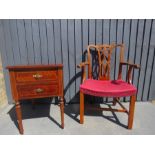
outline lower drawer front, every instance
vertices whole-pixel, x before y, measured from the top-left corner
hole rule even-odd
[[[43,97],[57,96],[58,94],[58,86],[55,84],[48,84],[40,85],[36,84],[38,85],[20,85],[22,86],[18,85],[17,87],[18,95],[20,99],[32,98]]]

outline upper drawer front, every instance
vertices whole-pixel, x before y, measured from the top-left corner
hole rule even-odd
[[[42,81],[48,80],[52,81],[50,80],[56,81],[58,77],[57,78],[58,74],[57,76],[57,71],[52,70],[50,71],[31,71],[17,72],[15,73],[15,77],[17,82],[29,82]]]

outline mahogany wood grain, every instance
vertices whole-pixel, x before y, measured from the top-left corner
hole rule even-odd
[[[60,69],[58,68],[62,69],[63,67],[63,65],[62,64],[58,64],[54,65],[56,64],[53,64],[49,65],[24,65],[10,66],[5,67],[9,70],[18,71],[16,70],[20,71],[21,69],[21,71],[26,70],[35,70],[33,69],[37,70],[35,69],[40,70],[47,70],[45,69],[49,70],[54,69]]]
[[[15,77],[17,82],[35,82],[37,81],[48,80],[46,81],[51,80],[49,81],[53,80],[57,80],[58,77],[57,72],[58,71],[49,70],[51,71],[47,70],[49,71],[22,71],[24,72],[20,71],[16,73],[15,72]]]
[[[53,84],[35,84],[31,85],[33,84],[29,85],[18,85],[17,88],[18,94],[20,99],[38,98],[53,96],[56,96],[54,95],[58,94],[58,87],[57,83]]]
[[[133,124],[134,114],[135,104],[136,96],[134,95],[135,96],[131,96],[130,99],[129,113],[128,122],[128,129],[132,129]]]
[[[16,113],[18,121],[19,129],[19,131],[22,135],[23,133],[22,116],[21,112],[20,101],[24,99],[30,99],[32,100],[36,98],[55,97],[60,97],[60,103],[61,121],[61,125],[63,129],[64,127],[64,106],[63,81],[63,66],[64,65],[60,64],[55,65],[51,64],[52,65],[42,65],[22,66],[9,66],[5,67],[9,70],[10,79],[11,83],[11,89],[13,98],[16,104]]]
[[[21,107],[19,102],[16,102],[15,106],[17,119],[18,124],[19,128],[20,135],[21,134],[25,133],[24,132],[22,122],[22,118]]]

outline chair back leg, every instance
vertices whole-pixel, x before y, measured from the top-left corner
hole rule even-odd
[[[135,104],[136,96],[134,95],[130,97],[130,101],[129,110],[128,123],[128,129],[132,129],[133,123],[134,114]]]

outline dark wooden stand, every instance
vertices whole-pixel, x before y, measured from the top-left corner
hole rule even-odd
[[[49,97],[59,97],[60,108],[61,116],[61,127],[64,128],[64,104],[63,83],[63,68],[62,64],[59,64],[55,65],[43,65],[23,66],[8,66],[7,68],[9,71],[10,78],[11,84],[12,95],[15,102],[15,106],[17,118],[19,129],[20,134],[24,134],[24,131],[22,123],[22,115],[20,103],[21,100],[28,99],[42,98]]]

